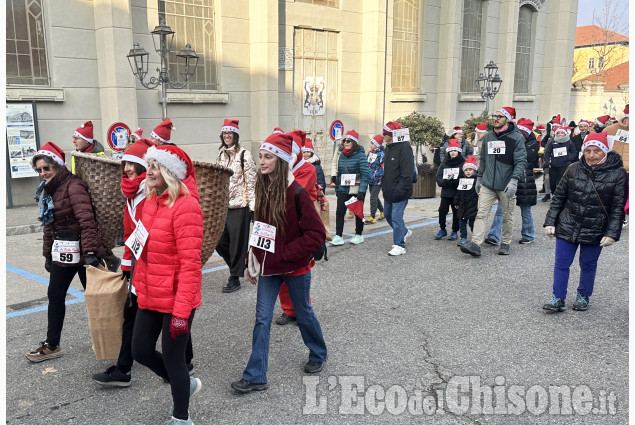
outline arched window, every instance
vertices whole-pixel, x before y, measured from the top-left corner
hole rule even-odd
[[[477,81],[481,67],[481,33],[483,4],[482,0],[463,0],[462,44],[461,57],[460,92],[479,92]]]
[[[391,83],[392,91],[397,92],[419,92],[419,81],[419,0],[394,0],[393,17],[393,33],[392,66]]]
[[[530,93],[530,85],[531,53],[533,38],[532,33],[534,12],[530,6],[524,4],[519,10],[518,26],[514,83],[514,93]]]

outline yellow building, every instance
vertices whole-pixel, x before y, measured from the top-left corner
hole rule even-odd
[[[629,61],[629,39],[627,36],[603,29],[594,25],[576,27],[576,32],[574,56],[574,66],[572,79],[572,83],[593,75],[600,77],[609,69]]]

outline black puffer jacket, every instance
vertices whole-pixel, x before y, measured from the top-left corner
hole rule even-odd
[[[538,168],[538,157],[539,143],[532,131],[525,140],[525,146],[527,154],[527,163],[524,178],[519,180],[516,195],[516,201],[517,205],[536,205],[537,201],[537,189],[533,172],[533,168]]]
[[[455,158],[451,158],[448,152],[444,162],[439,166],[436,178],[438,185],[442,188],[441,193],[441,198],[453,198],[456,193],[459,180],[463,175],[462,170],[462,166],[465,161],[465,159],[460,152]],[[453,179],[443,179],[445,169],[456,169],[457,174],[457,178]]]
[[[414,157],[411,146],[408,142],[395,142],[385,147],[384,166],[384,175],[381,183],[383,195],[385,199],[392,203],[400,202],[409,199],[412,195],[413,191]]]
[[[471,177],[469,178],[462,175],[460,181],[471,180],[472,184],[470,190],[462,190],[458,186],[452,204],[458,206],[457,211],[457,216],[461,219],[468,219],[476,216],[478,209],[478,195],[475,188],[476,178],[476,173]]]
[[[613,151],[609,151],[605,162],[597,166],[595,170],[587,165],[584,157],[569,167],[558,184],[543,226],[556,226],[555,236],[571,243],[594,245],[598,245],[603,237],[607,236],[617,241],[620,237],[624,215],[626,172],[620,155]],[[603,208],[594,189],[593,184],[602,200]]]

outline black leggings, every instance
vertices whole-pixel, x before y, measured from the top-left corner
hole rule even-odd
[[[172,338],[169,328],[172,314],[149,310],[139,309],[136,316],[134,327],[132,345],[132,351],[134,359],[141,364],[148,367],[159,376],[170,382],[174,407],[173,416],[178,419],[188,420],[188,415],[190,384],[189,374],[185,361],[185,353],[187,342],[190,337],[189,332],[176,338]],[[161,353],[156,350],[156,343],[161,332]],[[195,310],[192,310],[188,321],[190,330]]]
[[[65,316],[65,306],[66,294],[73,279],[76,273],[78,274],[82,285],[85,290],[86,284],[86,273],[84,265],[69,267],[62,267],[53,262],[51,266],[49,286],[47,292],[49,302],[48,311],[48,326],[46,342],[53,346],[59,345]]]
[[[441,200],[439,208],[439,221],[440,229],[445,230],[446,226],[446,217],[450,207],[451,207],[453,216],[452,225],[452,232],[459,232],[459,218],[455,206],[452,202],[453,198],[441,197]]]
[[[244,277],[246,255],[248,251],[248,246],[250,234],[250,224],[251,216],[249,206],[244,208],[228,209],[224,230],[218,243],[216,249],[217,253],[224,259],[230,270],[230,276]]]
[[[558,184],[560,180],[566,171],[567,167],[550,167],[549,170],[549,176],[551,193],[552,197],[555,193]]]
[[[343,233],[344,221],[347,209],[345,202],[349,200],[351,196],[356,196],[342,193],[338,192],[336,194],[337,198],[336,217],[336,235],[341,237]],[[355,234],[360,235],[362,234],[364,226],[363,220],[356,216],[355,217],[356,222],[355,229]]]

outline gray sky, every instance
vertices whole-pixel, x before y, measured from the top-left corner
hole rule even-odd
[[[596,16],[603,11],[606,0],[579,0],[578,14],[577,21],[577,26],[593,25],[593,17],[594,9]],[[624,34],[628,35],[629,16],[628,9],[628,0],[610,0],[615,7],[615,9],[621,18],[620,23],[627,28]]]

